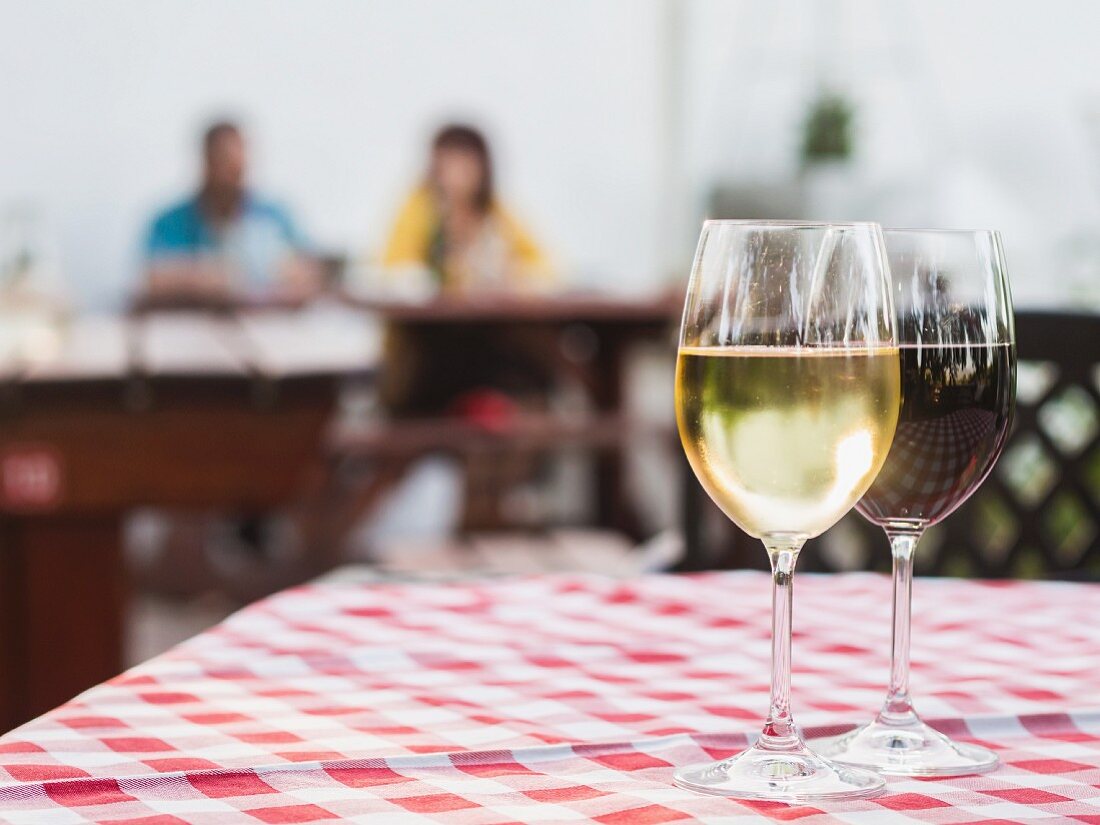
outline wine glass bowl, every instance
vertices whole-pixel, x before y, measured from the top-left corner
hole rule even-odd
[[[711,764],[679,770],[675,783],[698,792],[749,799],[803,802],[872,796],[883,791],[883,780],[874,772],[832,764],[807,748],[790,712],[790,653],[792,576],[802,543],[833,525],[869,488],[889,452],[900,405],[900,378],[896,326],[880,228],[874,224],[831,224],[784,222],[709,221],[703,226],[686,298],[676,370],[676,417],[688,460],[704,489],[732,521],[762,541],[771,561],[773,585],[772,681],[769,713],[759,740],[740,755]]]

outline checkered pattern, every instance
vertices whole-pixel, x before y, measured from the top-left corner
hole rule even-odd
[[[996,417],[991,411],[967,408],[949,415],[927,420],[899,422],[886,466],[875,489],[876,512],[895,514],[903,507],[919,503],[919,512],[937,517],[961,503],[958,490],[972,485],[983,477],[986,466],[970,467],[974,454],[989,459],[989,448],[997,436]],[[986,449],[978,449],[985,441]]]
[[[1100,704],[1100,626],[1090,621],[1100,590],[1092,585],[918,581],[913,680],[922,714],[952,734],[997,749],[1005,765],[990,776],[937,780],[889,779],[889,794],[875,800],[812,807],[746,803],[692,795],[671,785],[672,767],[739,751],[758,729],[768,700],[769,592],[767,576],[744,572],[683,577],[653,576],[625,581],[576,575],[450,585],[317,585],[291,590],[242,611],[221,626],[0,738],[0,822],[186,823],[364,821],[661,823],[696,819],[734,823],[784,820],[857,822],[1100,821],[1100,712],[1088,708]],[[796,601],[795,710],[810,734],[830,734],[868,718],[882,699],[887,673],[889,582],[875,575],[802,576]]]

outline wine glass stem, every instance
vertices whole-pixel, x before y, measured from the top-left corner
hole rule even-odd
[[[879,715],[879,722],[890,725],[900,725],[916,721],[916,715],[913,709],[909,691],[912,576],[914,555],[922,530],[910,531],[886,531],[891,545],[893,569],[893,627],[890,683],[887,697]]]
[[[800,742],[800,737],[792,718],[790,707],[792,598],[793,575],[798,553],[804,540],[767,538],[764,542],[771,562],[773,586],[772,591],[772,669],[769,713],[758,746],[765,749],[783,751],[796,749]]]

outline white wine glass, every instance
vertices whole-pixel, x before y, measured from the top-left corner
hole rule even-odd
[[[820,746],[837,761],[874,768],[884,773],[919,776],[936,776],[980,773],[997,767],[998,757],[987,748],[956,742],[922,722],[914,709],[909,686],[912,571],[915,551],[924,530],[949,516],[978,489],[991,470],[1006,441],[1015,401],[1016,359],[1012,305],[1001,239],[995,231],[933,230],[888,230],[884,232],[898,316],[903,402],[895,439],[882,471],[856,508],[863,516],[886,531],[893,557],[893,634],[890,682],[883,706],[873,722]]]
[[[704,224],[691,273],[680,336],[675,385],[677,422],[688,460],[706,492],[734,523],[763,542],[772,566],[772,664],[770,706],[761,736],[750,748],[729,759],[677,771],[675,783],[692,791],[748,799],[800,802],[874,796],[885,788],[882,778],[870,771],[833,764],[808,749],[790,711],[792,579],[798,553],[806,540],[822,533],[848,511],[871,485],[890,448],[900,406],[896,328],[881,229],[872,223],[833,224],[786,222],[709,221]]]

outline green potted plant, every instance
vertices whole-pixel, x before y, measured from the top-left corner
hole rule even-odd
[[[846,205],[850,200],[853,172],[855,108],[846,97],[835,91],[823,88],[812,101],[804,121],[800,146],[799,165],[805,206],[814,217],[846,218]]]

